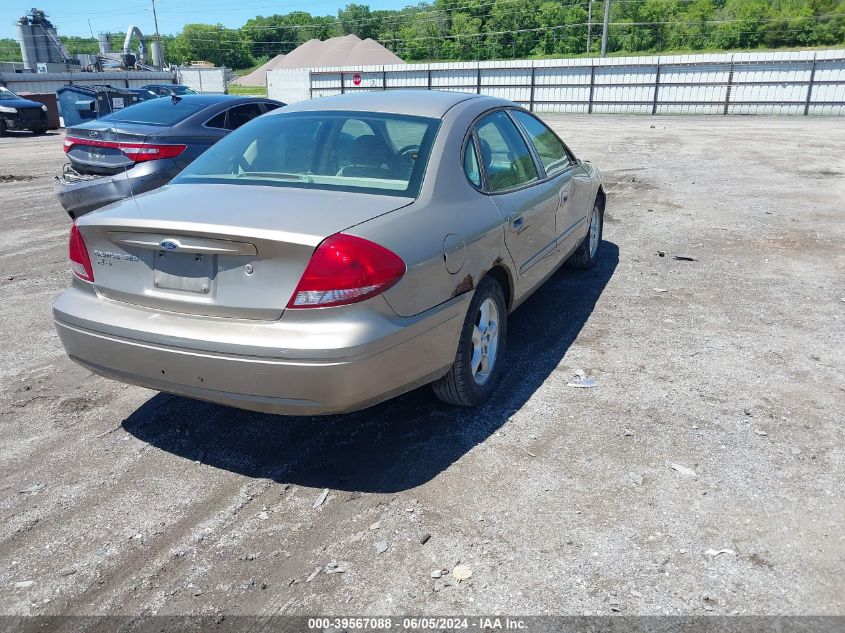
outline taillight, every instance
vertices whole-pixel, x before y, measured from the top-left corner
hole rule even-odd
[[[81,279],[90,282],[94,282],[94,276],[91,263],[86,246],[75,222],[71,228],[69,240],[69,256],[72,272]]]
[[[398,281],[406,272],[405,262],[398,256],[385,248],[362,238],[343,234],[337,234],[326,239],[315,250],[288,304],[287,308],[305,308],[338,306],[362,301],[383,292]]]
[[[169,158],[175,158],[185,151],[187,145],[145,144],[121,144],[120,148],[122,152],[135,162],[139,162]]]
[[[183,144],[126,143],[114,141],[104,141],[92,139],[85,139],[74,137],[67,137],[64,142],[63,148],[66,153],[75,145],[79,145],[105,148],[118,149],[133,162],[140,162],[168,158],[175,158],[185,151],[187,146]]]

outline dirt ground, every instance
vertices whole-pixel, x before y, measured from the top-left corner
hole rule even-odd
[[[478,410],[449,409],[425,388],[361,413],[331,418],[284,418],[245,412],[130,387],[94,376],[66,359],[51,323],[50,302],[70,282],[65,243],[70,222],[56,201],[51,181],[63,162],[61,134],[0,138],[0,613],[7,614],[592,614],[845,614],[845,488],[843,412],[845,408],[845,126],[842,119],[547,116],[577,155],[601,167],[609,195],[601,265],[588,274],[562,270],[512,316],[506,375],[494,400]],[[473,571],[467,582],[431,575],[461,562]],[[566,387],[578,369],[598,381],[592,390]]]

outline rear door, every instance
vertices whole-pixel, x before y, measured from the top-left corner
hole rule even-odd
[[[516,265],[521,280],[528,282],[529,286],[542,280],[553,268],[556,232],[556,215],[559,204],[558,183],[551,181],[543,181],[530,149],[518,129],[505,110],[497,110],[481,119],[475,127],[486,192],[490,194],[499,211],[507,220],[505,243]]]

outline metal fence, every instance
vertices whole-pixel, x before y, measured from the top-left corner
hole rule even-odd
[[[404,89],[429,89],[471,92],[505,98],[518,103],[533,111],[591,113],[686,114],[760,114],[845,115],[845,49],[816,51],[553,60],[522,60],[498,62],[466,62],[386,66],[320,68],[307,71],[269,71],[268,82],[271,97],[290,102],[294,93],[311,98],[360,91]],[[305,92],[294,84],[303,78],[308,82]]]

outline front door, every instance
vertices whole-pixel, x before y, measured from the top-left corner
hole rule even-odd
[[[535,116],[523,110],[513,110],[512,114],[533,146],[547,176],[559,184],[561,203],[557,212],[557,247],[561,257],[567,256],[578,246],[585,232],[588,213],[587,204],[591,182],[589,172],[586,168],[577,162],[556,134]]]

